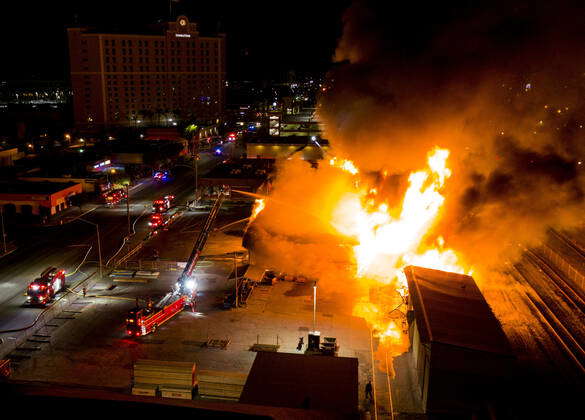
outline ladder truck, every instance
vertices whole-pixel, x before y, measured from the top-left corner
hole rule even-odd
[[[141,307],[137,304],[135,308],[130,311],[126,319],[126,332],[128,336],[143,336],[156,331],[158,327],[172,318],[186,307],[190,308],[194,311],[196,302],[197,284],[196,280],[192,277],[192,273],[200,256],[211,231],[212,226],[219,213],[222,204],[226,196],[229,195],[229,189],[224,188],[215,202],[206,219],[203,227],[196,240],[192,251],[186,265],[173,290],[163,297],[160,301],[155,304],[149,301],[146,307]]]

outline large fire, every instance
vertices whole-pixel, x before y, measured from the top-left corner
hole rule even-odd
[[[455,251],[445,247],[444,239],[434,233],[433,229],[440,217],[445,198],[442,191],[452,173],[447,164],[450,152],[446,149],[436,147],[428,153],[426,167],[409,175],[406,191],[399,202],[393,203],[380,193],[381,185],[370,185],[366,174],[362,174],[351,160],[335,158],[329,160],[329,165],[352,176],[351,188],[340,196],[336,196],[330,223],[336,233],[348,239],[341,242],[351,244],[350,254],[353,258],[355,279],[369,291],[368,295],[359,297],[353,309],[354,315],[364,318],[370,326],[373,335],[379,339],[379,350],[395,356],[407,349],[405,311],[404,305],[408,291],[403,269],[407,264],[461,273],[470,272],[462,266]],[[264,200],[257,200],[253,210],[252,220],[265,206]]]
[[[338,205],[333,224],[341,234],[354,238],[356,242],[353,248],[355,258],[357,278],[368,283],[370,289],[383,288],[390,288],[390,292],[380,293],[373,297],[364,297],[355,305],[354,314],[364,318],[370,325],[374,335],[380,338],[380,344],[402,347],[404,343],[404,313],[399,311],[407,292],[407,285],[402,269],[406,264],[462,273],[466,272],[459,262],[457,255],[453,250],[445,248],[443,237],[437,237],[432,246],[424,246],[423,241],[432,234],[432,227],[437,221],[445,198],[441,193],[446,181],[451,175],[451,170],[446,166],[450,151],[436,147],[427,156],[427,168],[411,173],[408,179],[409,184],[401,203],[393,208],[390,204],[378,198],[378,189],[370,187],[364,187],[348,193]],[[352,162],[340,165],[338,161],[332,161],[331,164],[355,175],[359,173]]]

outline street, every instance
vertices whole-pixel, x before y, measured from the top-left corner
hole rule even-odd
[[[77,273],[67,277],[67,285],[77,283],[85,274],[98,270],[98,252],[96,224],[98,225],[101,244],[102,259],[104,266],[119,249],[128,233],[128,221],[125,200],[110,208],[104,205],[86,205],[79,213],[66,215],[62,220],[63,224],[19,228],[14,234],[18,247],[16,251],[0,260],[0,339],[3,335],[1,331],[17,329],[29,326],[43,309],[24,306],[25,300],[24,292],[28,284],[37,277],[46,267],[53,266],[65,269],[67,273],[73,273],[87,257],[85,263]],[[179,165],[173,171],[174,175],[172,179],[163,183],[149,179],[143,180],[130,191],[130,212],[131,228],[137,237],[143,237],[149,229],[147,223],[151,210],[152,201],[159,197],[170,194],[175,195],[174,204],[181,206],[194,198],[194,181],[193,170]],[[204,174],[226,157],[218,157],[210,153],[202,153],[199,163],[199,174]],[[90,224],[77,219],[81,214]],[[198,216],[203,216],[205,212],[198,212]],[[104,276],[109,271],[104,267]]]

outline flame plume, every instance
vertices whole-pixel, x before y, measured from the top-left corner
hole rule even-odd
[[[372,188],[364,189],[348,193],[338,205],[334,216],[333,225],[343,235],[354,238],[357,244],[353,246],[356,269],[355,274],[358,279],[369,284],[371,289],[383,287],[391,290],[373,299],[369,297],[360,299],[354,308],[354,315],[365,318],[382,344],[388,344],[403,348],[405,344],[405,325],[403,314],[399,310],[407,293],[407,284],[402,271],[403,267],[410,264],[419,266],[463,273],[465,269],[459,263],[457,255],[453,250],[444,248],[444,240],[440,236],[432,247],[423,250],[423,240],[430,235],[445,200],[441,192],[452,171],[447,166],[449,150],[436,147],[427,155],[427,168],[410,174],[408,179],[409,185],[399,207],[392,209],[386,201],[376,205],[378,189]],[[354,175],[360,173],[351,161],[335,161],[330,164]]]

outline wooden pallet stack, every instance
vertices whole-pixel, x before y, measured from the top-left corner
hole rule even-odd
[[[247,378],[247,374],[232,372],[218,371],[202,370],[198,372],[199,390],[199,395],[205,398],[216,399],[220,399],[234,401],[238,401],[242,392],[245,383]]]
[[[138,359],[134,365],[133,385],[132,392],[135,395],[161,396],[171,398],[192,399],[193,391],[197,384],[196,367],[195,362],[181,362]]]

